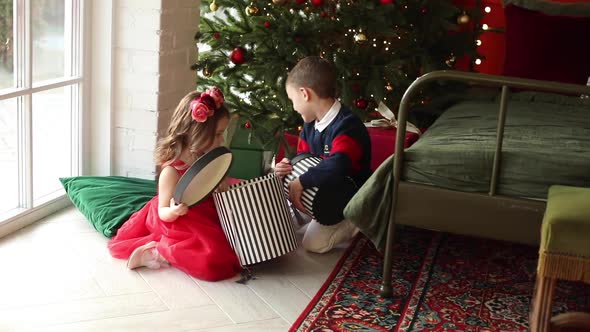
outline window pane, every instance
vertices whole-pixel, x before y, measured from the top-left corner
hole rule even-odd
[[[71,106],[69,94],[71,87],[66,87],[46,91],[34,94],[32,100],[33,111],[32,116],[33,148],[33,201],[62,189],[59,177],[71,176],[72,145],[71,114]]]
[[[6,212],[18,207],[18,152],[17,148],[18,144],[17,135],[17,99],[0,100],[0,183],[2,183],[2,190],[0,190],[0,213]]]
[[[43,80],[59,78],[64,76],[64,44],[65,8],[64,6],[65,0],[32,0],[31,3],[33,51],[32,49],[33,71],[33,82],[37,82]]]
[[[13,48],[13,0],[0,0],[0,89],[2,89],[14,86],[14,64],[13,59],[14,55]]]

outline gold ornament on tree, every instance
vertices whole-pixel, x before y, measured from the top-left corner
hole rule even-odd
[[[209,5],[210,10],[214,12],[218,10],[219,7],[218,6],[216,2],[214,1],[216,0],[213,0],[210,5],[210,7]]]
[[[456,59],[457,58],[453,55],[451,55],[445,62],[446,65],[451,68],[455,65]]]
[[[469,23],[471,19],[469,15],[464,11],[457,17],[457,23],[460,24],[467,24]]]
[[[282,5],[286,3],[286,0],[272,0],[272,3],[276,5]]]
[[[254,5],[254,3],[250,3],[250,5],[246,7],[245,11],[248,16],[256,16],[259,12],[259,8]]]
[[[203,76],[207,77],[211,77],[212,76],[212,72],[208,67],[204,67],[202,71]]]
[[[392,90],[394,89],[391,83],[387,83],[387,85],[385,87],[388,92],[394,91]]]
[[[355,43],[361,45],[367,42],[367,38],[366,35],[361,32],[358,33],[353,36]]]

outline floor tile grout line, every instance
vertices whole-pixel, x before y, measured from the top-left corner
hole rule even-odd
[[[288,325],[289,323],[289,321],[279,312],[266,300],[254,289],[249,285],[246,284],[247,287],[255,294],[270,308],[277,314],[279,318],[283,319]],[[282,271],[281,274],[283,274]]]

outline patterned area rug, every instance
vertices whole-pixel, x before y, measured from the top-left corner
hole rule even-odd
[[[530,303],[534,287],[537,256],[537,248],[504,242],[434,232],[405,227],[399,229],[393,275],[394,296],[389,300],[378,296],[383,258],[368,239],[359,235],[352,243],[318,293],[293,325],[289,331],[507,331],[527,331]],[[557,313],[571,310],[590,311],[590,285],[559,281],[553,311]]]

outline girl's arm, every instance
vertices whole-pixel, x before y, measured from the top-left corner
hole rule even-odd
[[[173,193],[180,177],[177,171],[171,166],[166,166],[162,171],[159,178],[158,189],[158,193],[159,197],[158,202],[158,214],[161,220],[168,222],[173,222],[180,216],[185,215],[188,211],[188,207],[184,203],[176,205],[173,199]]]

